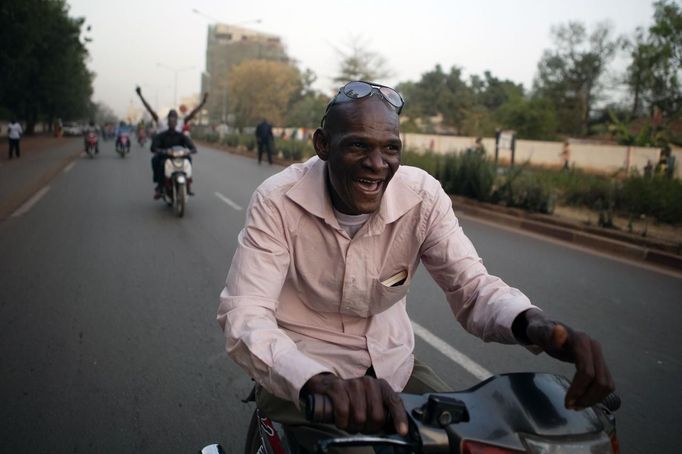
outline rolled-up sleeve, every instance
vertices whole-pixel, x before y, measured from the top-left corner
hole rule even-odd
[[[472,243],[464,233],[453,211],[451,200],[440,187],[434,193],[435,200],[431,210],[425,221],[425,235],[421,250],[421,261],[443,291],[456,318],[467,331],[487,342],[518,343],[512,332],[511,327],[516,316],[526,310],[534,307],[526,296],[518,290],[509,286],[499,278],[488,274]]]
[[[249,375],[276,396],[289,400],[297,404],[300,390],[310,377],[330,370],[302,353],[291,339],[279,328],[275,317],[280,293],[288,272],[290,261],[282,215],[257,191],[253,196],[248,210],[245,228],[239,234],[237,248],[227,278],[225,287],[221,293],[217,319],[225,334],[227,352],[233,360],[246,370]]]

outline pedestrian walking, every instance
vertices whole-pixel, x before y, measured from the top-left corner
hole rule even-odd
[[[563,164],[562,169],[564,173],[566,173],[570,170],[570,166],[571,150],[570,143],[568,139],[567,138],[564,142],[563,149],[561,153],[560,154],[561,160],[562,158]]]
[[[274,138],[271,124],[265,119],[264,119],[257,125],[255,133],[258,147],[258,164],[260,164],[262,159],[262,155],[264,151],[268,153],[267,154],[269,164],[273,164],[272,157],[272,145]]]
[[[20,156],[20,142],[21,136],[23,132],[21,125],[15,120],[17,119],[12,119],[8,125],[9,152],[9,159],[13,159],[13,151],[17,158],[21,157]]]

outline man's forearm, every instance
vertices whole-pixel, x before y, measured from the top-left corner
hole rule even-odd
[[[141,92],[138,92],[138,96],[139,96],[143,104],[154,120],[154,121],[158,122],[158,116],[156,112],[151,107],[143,96]]]

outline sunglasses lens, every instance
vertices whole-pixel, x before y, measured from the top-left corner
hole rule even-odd
[[[380,87],[380,91],[386,100],[396,108],[402,108],[403,102],[399,94],[394,90],[388,87]]]
[[[371,93],[372,87],[368,84],[361,82],[350,82],[343,88],[343,93],[350,98],[357,99],[362,98],[367,96]]]

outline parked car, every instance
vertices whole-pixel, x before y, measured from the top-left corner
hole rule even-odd
[[[67,136],[78,136],[83,134],[83,128],[80,124],[73,122],[68,122],[63,124],[63,134]]]

